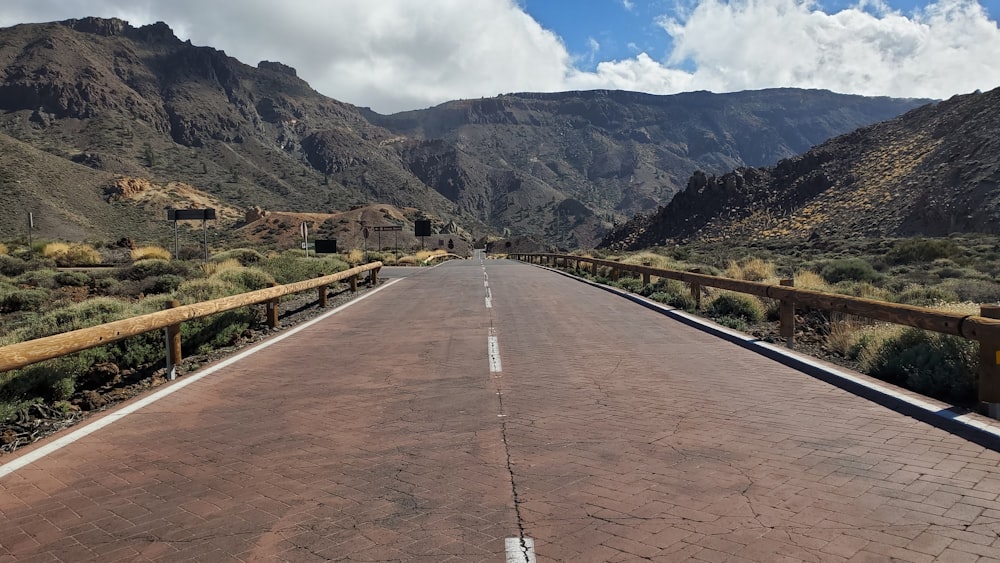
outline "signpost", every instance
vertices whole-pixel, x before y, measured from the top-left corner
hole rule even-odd
[[[216,220],[216,211],[214,208],[196,209],[171,209],[166,209],[168,221],[174,221],[174,256],[177,257],[178,253],[178,230],[177,221],[186,220],[201,220],[204,234],[204,241],[205,261],[209,259],[207,228],[207,219]]]
[[[32,231],[34,227],[33,217],[33,213],[29,211],[28,216],[28,243],[29,257],[32,253]]]
[[[308,259],[309,255],[308,228],[308,223],[304,222],[300,224],[300,233],[303,239],[302,247],[305,251],[306,256]]]
[[[372,229],[378,233],[378,240],[379,250],[381,250],[381,232],[385,231],[389,231],[394,232],[394,255],[398,255],[398,232],[402,231],[402,225],[392,225],[388,226],[376,226]],[[398,259],[398,256],[395,257]]]

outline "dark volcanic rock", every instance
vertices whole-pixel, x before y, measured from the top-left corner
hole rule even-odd
[[[693,239],[710,240],[739,239],[875,236],[942,236],[957,232],[1000,233],[1000,88],[989,92],[957,96],[946,101],[915,109],[897,118],[838,137],[796,157],[783,160],[771,168],[740,169],[717,177],[698,172],[669,204],[651,215],[637,216],[608,235],[601,246],[631,249]]]

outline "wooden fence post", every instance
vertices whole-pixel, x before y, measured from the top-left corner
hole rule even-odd
[[[701,284],[692,282],[690,285],[691,295],[692,298],[695,303],[695,310],[701,310],[702,298]],[[699,273],[701,272],[700,268],[696,268],[691,270],[692,273]]]
[[[356,275],[349,277],[350,281],[350,288],[352,292],[357,292],[358,288],[358,277],[359,276]]]
[[[619,268],[613,266],[612,268],[611,266],[611,275],[612,281],[618,281],[621,273],[619,269]]]
[[[165,327],[166,349],[166,376],[168,380],[176,380],[176,369],[182,360],[180,324]],[[165,309],[176,308],[181,304],[178,300],[171,300],[165,304]]]
[[[651,277],[649,273],[648,272],[644,272],[643,271],[642,276],[643,285],[646,286],[650,285],[651,281]]]
[[[266,308],[267,324],[269,328],[274,329],[279,327],[279,298],[274,298],[266,302]],[[276,287],[280,284],[276,282],[272,282],[270,287]]]
[[[328,290],[328,286],[324,285],[318,288],[318,293],[319,307],[324,308],[328,307],[327,306]]]
[[[591,262],[592,270],[592,276],[597,277],[598,273],[598,266],[596,261]]]
[[[991,418],[1000,419],[1000,340],[980,340],[980,367],[978,387],[978,400],[985,409],[985,414]],[[1000,319],[1000,306],[994,305],[982,305],[980,316],[993,319]]]
[[[780,335],[785,338],[786,346],[790,349],[794,348],[795,314],[795,302],[790,298],[785,300],[780,300]],[[781,286],[790,287],[794,287],[794,279],[783,279],[779,281]]]

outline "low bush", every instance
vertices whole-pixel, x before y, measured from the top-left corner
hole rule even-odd
[[[614,283],[615,286],[626,291],[633,293],[639,293],[644,286],[641,279],[633,278],[623,278]]]
[[[899,384],[925,395],[965,404],[975,399],[978,368],[978,342],[913,328],[906,328],[895,334],[877,341],[862,344],[870,349],[859,356],[863,357],[862,370],[875,377]]]
[[[730,317],[739,318],[752,323],[761,322],[765,317],[765,308],[761,301],[754,296],[730,292],[723,292],[714,297],[707,307],[706,312],[713,317]]]
[[[887,254],[887,259],[894,264],[907,264],[931,262],[941,258],[952,258],[961,254],[961,250],[957,244],[951,240],[909,239],[898,241]]]
[[[84,272],[57,272],[53,278],[54,282],[60,286],[66,286],[79,287],[90,286],[93,282],[93,278],[88,274]]]
[[[976,279],[950,279],[941,283],[938,287],[942,290],[956,295],[959,300],[973,302],[983,304],[996,303],[1000,302],[1000,284],[992,281]]]
[[[168,294],[175,292],[185,281],[182,277],[172,274],[166,274],[161,276],[151,277],[146,278],[137,283],[135,287],[132,291],[137,294],[147,295]]]
[[[242,293],[266,288],[271,286],[275,281],[274,277],[270,274],[258,268],[243,268],[226,270],[214,275],[213,278],[220,280],[232,287],[232,293]]]
[[[6,244],[2,243],[0,243],[0,256],[8,254],[9,250]]]
[[[174,298],[178,300],[183,305],[212,300],[231,295],[230,285],[223,281],[217,278],[199,278],[188,280],[181,283],[174,293]]]
[[[822,269],[820,273],[823,278],[829,283],[834,284],[844,281],[870,282],[879,280],[881,276],[874,269],[871,264],[860,258],[842,258],[827,263]]]
[[[271,275],[278,283],[285,284],[335,273],[348,269],[348,264],[339,258],[331,256],[325,256],[321,258],[307,258],[287,252],[266,260],[259,267],[264,271]]]
[[[29,286],[39,288],[54,289],[60,285],[55,279],[60,273],[55,270],[43,269],[41,270],[33,270],[27,271],[13,279],[14,283],[25,286]]]
[[[256,250],[248,248],[238,248],[218,253],[212,256],[212,261],[217,261],[236,260],[243,266],[254,266],[265,260],[265,256]]]
[[[928,287],[917,285],[910,285],[901,292],[892,297],[892,300],[898,303],[925,307],[943,303],[960,301],[958,296],[952,292],[938,286]]]
[[[130,253],[131,259],[134,262],[151,259],[166,260],[171,260],[171,253],[167,250],[158,246],[145,246],[132,249]]]
[[[4,288],[0,290],[0,312],[9,313],[23,311],[40,311],[43,307],[51,298],[51,293],[48,289],[38,288],[30,289],[14,288],[10,289]]]
[[[696,308],[696,303],[690,295],[683,293],[678,293],[658,291],[648,295],[649,299],[665,304],[669,306],[688,311],[692,311]]]
[[[185,278],[189,278],[193,275],[195,270],[187,263],[179,261],[171,261],[160,259],[148,259],[135,262],[130,266],[122,271],[123,278],[137,281],[156,276],[175,275]]]

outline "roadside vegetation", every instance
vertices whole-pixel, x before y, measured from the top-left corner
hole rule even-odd
[[[937,239],[863,240],[761,243],[742,246],[735,244],[702,244],[654,249],[632,254],[612,254],[591,251],[586,255],[625,262],[767,283],[778,283],[781,278],[793,278],[795,287],[977,315],[981,304],[1000,303],[1000,239],[983,235],[966,235]],[[978,343],[957,337],[801,307],[797,309],[796,348],[918,392],[960,405],[975,405],[978,371]],[[674,307],[706,316],[724,325],[778,343],[778,302],[711,288],[703,288],[701,309],[695,312],[695,301],[687,284],[654,277],[651,284],[644,285],[640,279],[624,277],[618,281],[592,275],[589,267],[573,273],[630,291]]]
[[[94,245],[55,243],[0,248],[0,346],[20,342],[162,310],[171,299],[187,304],[269,287],[272,283],[288,283],[347,270],[349,262],[340,255],[308,258],[300,251],[262,253],[245,247],[214,254],[210,260],[173,260],[169,251],[152,245],[124,251],[114,248],[97,249]],[[133,373],[162,367],[165,344],[160,330],[105,346],[0,374],[0,422],[38,402],[66,411],[76,409],[81,392],[101,388]],[[249,307],[183,323],[182,342],[184,355],[205,353],[239,343],[264,322],[261,307]],[[120,263],[117,267],[99,268],[94,266],[111,262]],[[129,262],[119,265],[124,256]]]

